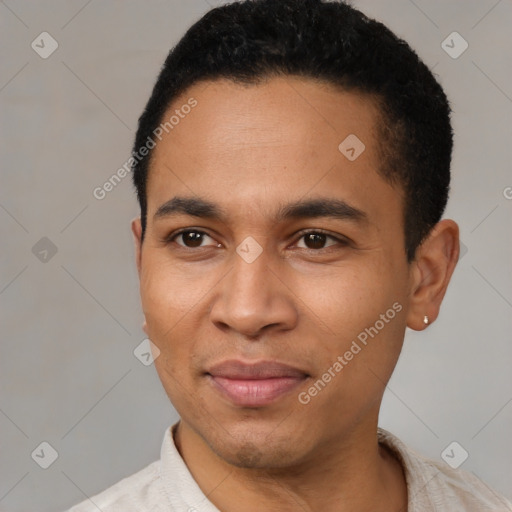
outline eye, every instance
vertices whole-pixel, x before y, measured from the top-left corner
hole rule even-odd
[[[342,239],[327,234],[320,231],[310,231],[302,234],[299,240],[304,240],[302,247],[298,242],[298,247],[307,249],[318,250],[327,248],[337,244],[342,245],[347,245],[347,242]],[[327,243],[330,241],[332,243]]]
[[[213,238],[203,231],[189,228],[181,230],[170,235],[165,239],[166,244],[173,242],[182,247],[191,249],[205,247],[221,247],[221,245]],[[317,230],[313,231],[303,232],[298,239],[297,248],[306,249],[317,251],[334,246],[344,246],[348,245],[348,241]]]
[[[168,242],[175,242],[182,247],[191,248],[204,247],[208,245],[212,246],[211,245],[219,247],[220,245],[212,238],[203,231],[195,230],[188,229],[175,233],[168,238]],[[202,244],[209,239],[212,243],[204,245]]]

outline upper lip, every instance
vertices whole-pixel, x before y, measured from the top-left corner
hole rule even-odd
[[[237,360],[228,360],[214,365],[206,372],[215,377],[220,377],[232,379],[247,380],[251,380],[275,378],[303,378],[307,376],[307,373],[292,366],[274,361],[262,361],[255,363],[248,363]]]

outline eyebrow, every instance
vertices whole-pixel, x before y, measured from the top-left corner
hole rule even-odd
[[[284,205],[278,209],[275,220],[276,222],[293,219],[327,217],[343,220],[348,220],[362,223],[369,221],[366,213],[342,200],[327,198],[316,198],[318,199],[300,200]],[[175,197],[159,206],[152,219],[156,220],[182,214],[202,218],[226,222],[228,217],[225,211],[216,204],[202,198],[184,197]]]
[[[154,220],[173,216],[181,214],[198,217],[207,218],[215,220],[224,220],[226,216],[225,212],[215,204],[209,201],[200,198],[178,197],[174,197],[174,198],[162,204],[157,210],[154,215]]]

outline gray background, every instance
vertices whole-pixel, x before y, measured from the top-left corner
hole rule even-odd
[[[0,385],[0,511],[62,511],[157,459],[165,428],[177,419],[152,366],[144,366],[132,353],[144,337],[129,221],[139,213],[129,176],[102,200],[94,199],[93,190],[104,183],[128,158],[137,121],[166,54],[191,23],[217,2],[200,0],[174,1],[0,1],[1,75],[0,81],[1,143],[0,231],[2,239],[0,285],[1,330]],[[408,332],[402,357],[386,392],[380,424],[426,455],[440,460],[443,449],[455,440],[470,453],[462,468],[473,472],[512,499],[512,387],[511,356],[512,258],[511,229],[512,191],[510,130],[512,109],[511,79],[511,0],[359,0],[353,4],[383,22],[408,41],[437,74],[453,104],[456,144],[453,165],[453,190],[447,214],[459,222],[465,248],[438,321],[423,333]],[[43,30],[49,32],[60,46],[51,56],[43,60],[30,46]],[[459,32],[470,46],[457,60],[450,57],[440,44],[453,31]],[[30,455],[45,440],[58,451],[58,459],[45,471]],[[46,236],[58,250],[53,256],[48,242]]]

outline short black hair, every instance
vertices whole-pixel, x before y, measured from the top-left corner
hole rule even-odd
[[[396,36],[383,24],[369,18],[345,2],[318,0],[244,0],[220,6],[209,11],[191,27],[168,55],[158,77],[151,96],[140,118],[132,155],[133,180],[141,210],[142,237],[146,227],[147,208],[146,187],[152,151],[141,157],[139,151],[153,136],[174,99],[194,83],[219,79],[229,79],[236,83],[257,84],[275,76],[297,76],[316,80],[338,86],[341,90],[364,94],[375,100],[381,114],[377,124],[381,167],[378,171],[389,183],[400,185],[404,196],[405,251],[408,261],[412,261],[418,247],[443,214],[448,197],[453,136],[448,99],[433,74],[406,42]]]

